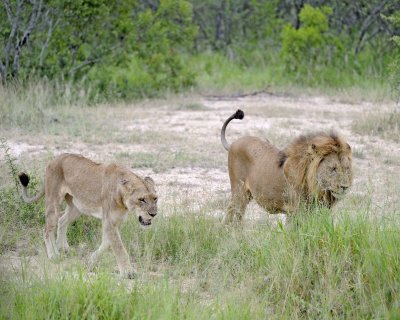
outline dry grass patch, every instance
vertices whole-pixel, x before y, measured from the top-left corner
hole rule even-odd
[[[360,134],[365,135],[378,136],[384,139],[391,139],[397,142],[400,142],[400,111],[396,109],[390,112],[380,113],[370,113],[365,116],[353,121],[352,126],[353,131]]]

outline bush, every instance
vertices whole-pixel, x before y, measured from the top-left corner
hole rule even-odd
[[[395,96],[400,97],[400,36],[398,35],[391,37],[395,47],[394,49],[392,62],[389,65],[389,73],[393,91]],[[392,17],[387,18],[392,25],[396,28],[400,28],[400,10],[391,16]]]
[[[166,90],[177,92],[184,88],[194,85],[195,74],[185,65],[182,54],[191,48],[197,29],[192,23],[192,8],[189,2],[182,0],[162,0],[156,11],[148,9],[137,14],[135,18],[135,35],[131,43],[132,52],[125,60],[118,64],[103,64],[93,69],[89,74],[89,81],[95,90],[94,95],[101,93],[116,98],[128,99],[155,96]]]
[[[343,46],[338,38],[329,33],[329,29],[327,16],[331,14],[332,10],[328,7],[316,8],[306,4],[301,11],[299,16],[301,24],[299,29],[295,29],[292,25],[287,25],[282,32],[282,55],[286,69],[290,73],[305,75],[313,73],[320,68],[332,64],[343,50]]]

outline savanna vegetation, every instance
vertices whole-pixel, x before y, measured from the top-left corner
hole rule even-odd
[[[329,0],[205,0],[109,0],[1,0],[0,10],[0,319],[345,319],[400,319],[400,146],[400,113],[396,104],[400,95],[400,2],[392,0],[333,1]],[[229,139],[245,134],[264,136],[282,147],[300,132],[331,127],[344,131],[353,149],[355,182],[348,196],[332,211],[319,206],[301,211],[289,219],[273,219],[265,212],[259,220],[257,208],[249,206],[249,217],[241,227],[223,226],[220,221],[229,201],[229,184],[226,169],[226,156],[217,137],[222,121],[241,104],[245,104],[247,124],[231,128]],[[69,227],[68,236],[71,251],[56,261],[49,261],[43,248],[44,200],[29,205],[22,202],[17,174],[26,169],[31,176],[30,193],[38,191],[46,164],[54,155],[64,151],[79,152],[96,160],[117,161],[156,178],[160,193],[159,213],[150,229],[143,230],[132,217],[122,227],[122,237],[138,273],[135,280],[121,279],[116,272],[113,252],[106,253],[95,270],[87,269],[87,258],[99,245],[101,237],[100,221],[82,216]],[[258,92],[268,93],[269,100],[234,100]],[[325,95],[330,99],[296,99],[297,93]],[[231,97],[218,104],[220,96]]]
[[[400,7],[398,1],[361,0],[354,2],[286,0],[261,1],[226,0],[220,1],[197,1],[175,0],[151,1],[132,0],[126,1],[82,0],[76,1],[4,0],[0,11],[1,27],[0,74],[3,85],[12,86],[16,84],[28,85],[33,81],[42,81],[57,92],[68,83],[71,94],[84,95],[92,102],[121,99],[126,100],[160,95],[168,91],[174,92],[192,90],[205,91],[236,90],[240,91],[292,86],[330,88],[362,87],[367,90],[387,89],[389,77],[396,89],[399,79],[398,19]]]

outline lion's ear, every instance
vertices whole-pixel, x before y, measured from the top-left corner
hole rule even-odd
[[[155,184],[154,180],[150,177],[146,176],[144,179],[145,182],[153,187],[154,187]]]

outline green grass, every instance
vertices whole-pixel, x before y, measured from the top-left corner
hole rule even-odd
[[[307,73],[290,74],[285,69],[283,62],[278,54],[273,52],[265,53],[256,51],[245,57],[229,58],[221,54],[215,53],[203,54],[191,57],[188,62],[197,73],[197,90],[206,93],[243,93],[264,90],[271,92],[283,92],[325,94],[348,100],[369,100],[380,101],[390,96],[390,86],[385,82],[385,78],[380,75],[380,70],[384,70],[383,60],[377,65],[371,61],[372,56],[360,57],[358,61],[350,62],[346,65],[338,62],[339,65],[325,66],[319,66],[317,70],[311,70]]]
[[[270,319],[337,318],[351,319],[399,317],[400,285],[399,259],[400,255],[399,211],[387,212],[377,217],[370,207],[360,208],[357,214],[340,211],[334,219],[329,211],[317,208],[312,212],[299,213],[284,226],[280,224],[276,227],[266,224],[247,223],[241,227],[225,227],[218,220],[207,216],[205,211],[189,212],[183,207],[177,206],[171,218],[164,217],[161,211],[152,228],[144,230],[139,227],[136,218],[129,219],[122,227],[122,237],[138,271],[138,279],[131,281],[121,281],[110,273],[109,266],[101,265],[95,275],[89,275],[83,265],[64,270],[60,265],[59,275],[42,278],[25,272],[2,277],[0,318],[26,318],[30,319],[47,318],[91,318],[208,319],[212,317],[219,319],[245,319],[266,318]],[[72,226],[69,235],[72,246],[88,241],[92,250],[99,245],[99,239],[89,232],[76,232],[86,226],[100,230],[99,225],[91,225],[88,218],[81,226]],[[32,222],[39,218],[22,221],[25,229],[38,230]],[[7,207],[10,218],[17,216]]]

